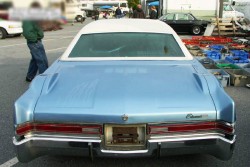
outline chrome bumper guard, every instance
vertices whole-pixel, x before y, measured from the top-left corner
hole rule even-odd
[[[236,137],[237,136],[233,135],[231,141],[220,134],[213,133],[209,134],[194,134],[184,135],[162,136],[158,136],[152,137],[147,140],[147,149],[137,150],[110,150],[104,149],[102,139],[99,137],[84,137],[41,135],[30,135],[18,142],[14,136],[13,141],[16,149],[17,157],[20,162],[28,162],[38,157],[45,155],[58,155],[81,156],[89,156],[93,160],[94,156],[107,157],[137,157],[152,156],[154,155],[160,157],[166,155],[196,154],[209,154],[218,158],[222,160],[227,160],[231,158],[233,153]]]

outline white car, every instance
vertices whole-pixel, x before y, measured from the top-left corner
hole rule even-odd
[[[0,20],[0,39],[4,39],[9,35],[19,36],[23,33],[22,24],[21,22],[10,21],[4,20]]]

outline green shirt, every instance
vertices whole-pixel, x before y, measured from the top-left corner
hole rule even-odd
[[[36,22],[32,21],[23,21],[22,28],[23,26],[23,34],[27,41],[28,42],[33,42],[33,43],[37,42],[37,41],[42,39],[44,36],[43,30],[41,28]]]

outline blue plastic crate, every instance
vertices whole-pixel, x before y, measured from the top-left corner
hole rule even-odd
[[[218,60],[221,59],[221,53],[217,51],[213,50],[209,51],[204,51],[208,58],[210,58],[214,60]]]
[[[243,59],[248,59],[249,54],[247,54],[249,53],[244,51],[244,50],[230,50],[233,54],[233,56],[237,56]]]
[[[221,50],[226,46],[220,45],[210,45],[209,47],[212,49],[220,51]]]
[[[249,60],[247,59],[241,58],[243,57],[235,56],[227,56],[225,60],[229,61],[229,62],[234,64],[237,63],[249,63]]]

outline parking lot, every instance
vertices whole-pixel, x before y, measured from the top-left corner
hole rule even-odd
[[[27,90],[29,84],[25,80],[27,70],[30,58],[30,54],[24,38],[22,37],[10,37],[4,40],[0,40],[0,129],[0,167],[11,166],[30,166],[34,167],[41,166],[90,166],[127,166],[131,167],[146,166],[150,167],[154,166],[187,167],[185,166],[196,167],[212,167],[216,166],[221,167],[247,167],[250,163],[250,120],[250,89],[243,87],[229,87],[225,88],[226,92],[235,100],[237,113],[237,122],[236,129],[237,139],[235,151],[233,158],[229,161],[222,161],[208,155],[189,155],[165,157],[158,159],[150,157],[148,158],[121,159],[111,158],[95,158],[93,163],[89,158],[73,157],[68,157],[46,156],[36,159],[31,162],[26,164],[18,163],[12,143],[13,131],[13,109],[14,101]],[[91,20],[87,19],[83,24],[78,23],[73,26],[69,24],[64,26],[63,30],[48,32],[45,33],[45,37],[43,41],[50,64],[62,55],[62,54],[78,31]],[[182,36],[182,38],[188,38],[186,35]]]

